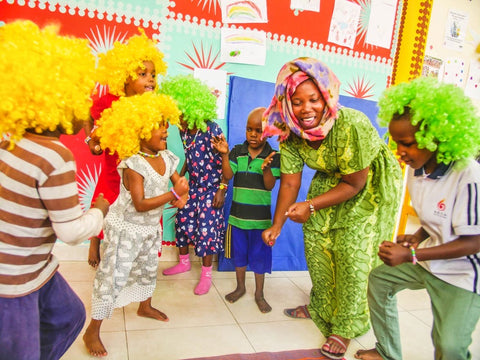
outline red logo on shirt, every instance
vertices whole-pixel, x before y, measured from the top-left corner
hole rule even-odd
[[[437,203],[437,209],[440,211],[445,211],[446,207],[445,203],[445,199],[443,199]]]

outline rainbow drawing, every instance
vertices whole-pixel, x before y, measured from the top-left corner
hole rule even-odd
[[[234,34],[226,37],[225,38],[225,42],[229,44],[248,43],[256,45],[262,45],[263,41],[260,39],[255,37],[239,34]]]
[[[259,7],[255,3],[254,1],[242,0],[244,1],[238,1],[231,3],[226,6],[226,13],[228,18],[232,20],[239,19],[249,19],[253,21],[263,20],[262,17],[262,13]]]

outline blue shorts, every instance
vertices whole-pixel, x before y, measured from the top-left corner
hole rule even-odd
[[[254,229],[244,230],[228,224],[230,232],[232,244],[232,258],[236,267],[244,267],[248,265],[251,271],[258,274],[271,273],[272,263],[272,248],[264,243],[262,239],[262,235],[263,229]]]

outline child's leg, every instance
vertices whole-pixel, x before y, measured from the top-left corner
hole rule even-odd
[[[108,355],[108,354],[100,338],[100,328],[103,320],[90,319],[91,320],[87,328],[83,337],[84,342],[90,355],[98,357],[102,357]]]
[[[433,316],[434,317],[432,333],[432,337],[435,349],[435,360],[442,360],[453,359],[464,360],[471,359],[471,355],[468,349],[472,341],[472,334],[480,317],[480,296],[474,293],[447,283],[428,273],[426,277],[426,287],[431,299]]]
[[[95,268],[99,265],[100,261],[100,243],[101,241],[99,237],[95,236],[94,236],[90,238],[89,252],[88,257],[88,264],[94,268]]]
[[[169,321],[167,315],[157,309],[152,307],[151,302],[151,297],[146,300],[141,302],[140,301],[139,307],[137,311],[137,315],[139,316],[152,318],[157,320],[166,322]]]
[[[255,301],[259,309],[262,313],[267,313],[271,311],[272,310],[271,306],[267,303],[264,297],[264,293],[263,291],[265,274],[259,274],[255,273],[255,282],[256,286],[255,293]]]
[[[236,278],[237,284],[236,289],[232,292],[226,295],[225,298],[228,302],[233,303],[235,302],[245,294],[246,290],[245,284],[246,270],[246,266],[242,267],[236,267]]]
[[[183,247],[179,247],[179,263],[172,267],[163,270],[163,275],[172,275],[181,273],[189,271],[191,268],[191,264],[189,258],[188,246],[181,246]]]
[[[202,258],[202,270],[200,280],[195,289],[194,292],[197,295],[202,295],[208,293],[209,290],[211,286],[212,267],[213,255],[207,255]]]

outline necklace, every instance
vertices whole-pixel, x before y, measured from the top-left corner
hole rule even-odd
[[[155,154],[150,154],[140,151],[138,151],[138,154],[148,158],[158,158],[156,157],[160,156],[160,152],[158,152]]]
[[[185,150],[189,149],[191,147],[195,144],[198,133],[199,135],[199,131],[198,129],[191,143],[187,146],[186,142],[187,136],[187,134],[188,130],[187,130],[184,135],[182,140]]]

